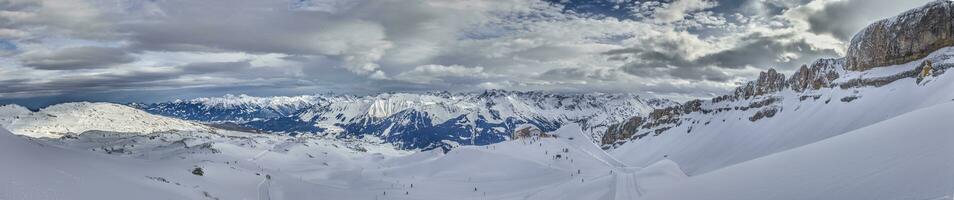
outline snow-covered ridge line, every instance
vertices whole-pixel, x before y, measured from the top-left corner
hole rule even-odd
[[[243,94],[237,95],[228,94],[222,97],[211,97],[213,98],[206,97],[187,100],[186,101],[203,104],[212,107],[232,107],[246,105],[259,105],[265,107],[278,108],[290,106],[303,106],[310,105],[320,100],[319,96],[306,95],[294,96],[255,97]],[[174,102],[182,102],[185,100],[177,100]]]
[[[73,102],[53,105],[34,112],[18,105],[10,105],[0,106],[0,126],[9,130],[14,133],[31,137],[59,138],[69,134],[78,134],[90,131],[100,131],[145,134],[160,132],[181,131],[212,131],[210,127],[198,123],[151,114],[128,106],[110,103]]]

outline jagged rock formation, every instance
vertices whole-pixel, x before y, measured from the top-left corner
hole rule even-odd
[[[755,95],[763,95],[765,94],[779,91],[785,87],[785,75],[777,73],[775,69],[770,69],[766,72],[761,72],[756,82],[750,82],[746,88],[748,94]]]
[[[845,59],[821,59],[813,63],[810,68],[805,65],[801,66],[787,83],[792,89],[799,92],[807,90],[817,90],[824,87],[829,87],[832,81],[840,77],[835,66],[841,66]]]
[[[939,0],[930,3],[918,9],[911,10],[896,17],[877,21],[861,31],[853,37],[847,52],[847,70],[864,71],[875,67],[902,64],[922,58],[943,47],[954,45],[954,1],[944,0]]]
[[[601,144],[611,144],[617,141],[633,138],[637,131],[644,121],[643,117],[636,116],[631,118],[624,123],[620,124],[614,124],[610,126],[607,130],[607,132],[601,140]]]

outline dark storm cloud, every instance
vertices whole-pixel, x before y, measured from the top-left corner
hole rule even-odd
[[[25,66],[45,70],[68,70],[81,69],[104,68],[119,64],[123,64],[136,61],[136,57],[129,54],[122,49],[118,48],[104,47],[96,47],[88,46],[86,47],[75,47],[67,48],[51,52],[37,52],[24,54],[18,60]]]
[[[249,61],[239,61],[235,62],[208,62],[190,63],[185,65],[181,67],[182,74],[201,74],[223,72],[241,72],[249,69],[252,67]]]
[[[548,70],[539,76],[555,79],[564,79],[587,80],[592,80],[611,81],[616,80],[620,77],[619,70],[613,69],[602,69],[590,70],[578,68],[561,68],[557,69]]]
[[[735,77],[719,69],[741,69],[749,66],[764,69],[774,68],[784,70],[789,70],[804,64],[808,64],[816,59],[826,57],[838,57],[837,53],[832,50],[814,48],[804,40],[796,40],[792,42],[785,42],[793,39],[794,35],[783,35],[767,36],[759,34],[753,34],[742,38],[743,44],[721,51],[705,55],[695,59],[691,60],[681,55],[663,52],[647,50],[641,47],[614,50],[604,53],[612,56],[627,55],[634,56],[635,60],[623,66],[623,71],[636,76],[663,76],[667,75],[681,79],[702,80],[725,82]]]
[[[847,0],[831,2],[822,9],[811,13],[808,20],[811,26],[811,31],[818,33],[830,34],[842,40],[847,40],[863,28],[873,21],[893,16],[906,10],[923,5],[931,0],[907,0],[903,1],[891,0]]]
[[[25,91],[30,91],[44,93],[77,92],[149,88],[179,87],[183,85],[175,80],[184,76],[198,76],[219,73],[243,73],[248,71],[251,66],[246,60],[238,62],[219,62],[193,63],[178,67],[148,68],[102,73],[82,73],[44,81],[39,81],[27,79],[16,79],[0,82],[0,84],[7,83],[5,87],[0,88],[0,93],[13,93]],[[201,86],[202,82],[193,82],[191,86]],[[242,77],[242,74],[232,74],[233,77]]]
[[[320,12],[290,11],[286,4],[274,1],[234,1],[225,6],[221,2],[205,1],[187,1],[181,2],[171,1],[154,4],[164,11],[175,12],[174,14],[163,15],[157,20],[150,23],[139,23],[127,24],[120,27],[122,31],[132,33],[133,48],[139,50],[200,51],[227,51],[234,50],[248,52],[302,54],[315,53],[313,47],[319,45],[309,43],[307,36],[321,29],[333,29],[333,24],[322,23],[327,15]],[[281,10],[267,9],[276,7],[287,9]]]

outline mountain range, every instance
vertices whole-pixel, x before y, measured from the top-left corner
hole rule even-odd
[[[543,131],[552,131],[568,123],[579,123],[591,134],[590,138],[600,138],[608,125],[634,115],[641,115],[652,109],[675,105],[673,101],[649,98],[628,94],[566,94],[539,92],[523,92],[490,90],[478,93],[388,93],[370,96],[321,95],[262,97],[235,95],[147,104],[135,103],[124,105],[104,103],[69,103],[51,106],[34,113],[22,107],[11,105],[5,106],[6,111],[0,121],[9,121],[7,125],[12,131],[37,136],[54,136],[69,133],[78,134],[91,129],[85,128],[66,129],[60,121],[80,122],[94,127],[100,124],[112,124],[116,120],[92,116],[140,116],[134,119],[146,118],[149,113],[157,115],[142,121],[156,123],[120,123],[124,126],[147,133],[159,130],[194,130],[198,128],[175,124],[183,120],[202,123],[215,128],[254,132],[262,132],[293,135],[306,134],[329,135],[340,138],[362,138],[368,136],[378,137],[403,149],[417,149],[428,150],[438,148],[447,149],[461,145],[486,145],[509,140],[518,129],[531,128]],[[57,124],[65,128],[51,128],[37,123]],[[105,130],[126,132],[131,130],[109,128]],[[64,111],[78,118],[65,118]],[[134,113],[134,108],[148,113]],[[32,119],[28,120],[15,120],[10,118]]]

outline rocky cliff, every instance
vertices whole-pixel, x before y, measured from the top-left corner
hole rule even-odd
[[[863,71],[876,67],[900,64],[905,63],[922,58],[941,48],[954,45],[954,1],[946,0],[938,0],[919,8],[908,11],[896,17],[877,21],[861,31],[852,38],[846,57],[848,70]]]

